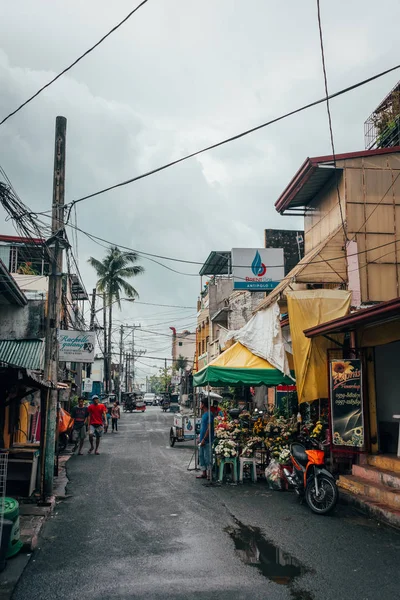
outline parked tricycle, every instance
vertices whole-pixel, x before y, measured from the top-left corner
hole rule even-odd
[[[184,415],[180,413],[175,413],[173,424],[170,430],[170,446],[173,447],[176,442],[182,442],[194,440],[200,431],[201,418],[193,415]]]

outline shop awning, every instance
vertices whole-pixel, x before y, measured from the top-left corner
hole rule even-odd
[[[346,253],[344,249],[344,236],[341,224],[325,239],[303,257],[299,262],[267,297],[257,306],[256,311],[264,309],[276,302],[287,289],[291,289],[293,283],[337,284],[342,284],[347,282],[347,276]]]
[[[293,384],[293,380],[286,376],[281,372],[273,367],[269,362],[255,355],[238,341],[215,359],[206,367],[194,375],[192,384],[196,387],[209,385],[219,387],[228,385],[232,386],[239,385],[246,385],[251,386],[264,385],[275,386],[281,384]]]
[[[298,399],[299,403],[313,401],[320,398],[328,398],[327,357],[327,350],[334,345],[332,341],[324,338],[319,338],[312,340],[305,337],[304,331],[312,325],[318,326],[335,318],[343,317],[349,311],[351,296],[351,292],[343,290],[329,290],[322,289],[292,292],[287,295],[294,361],[296,376]]]
[[[368,308],[362,309],[345,316],[318,325],[305,330],[304,335],[308,338],[315,338],[319,336],[330,336],[334,334],[343,333],[353,331],[357,332],[357,346],[372,346],[386,344],[400,339],[400,298],[396,298]]]
[[[0,362],[13,367],[22,368],[39,371],[43,369],[44,344],[42,339],[34,339],[32,340],[0,340]]]

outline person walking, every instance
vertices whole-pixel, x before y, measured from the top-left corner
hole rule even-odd
[[[86,426],[88,419],[88,408],[84,404],[84,398],[79,397],[78,401],[78,405],[73,408],[71,415],[73,419],[72,440],[76,443],[72,452],[76,452],[79,443],[79,448],[78,455],[83,455],[82,451],[84,443],[86,436]]]
[[[120,418],[120,409],[117,402],[114,402],[113,406],[111,410],[112,426],[112,432],[118,433],[118,421]]]
[[[100,454],[98,450],[100,444],[100,440],[104,431],[104,427],[107,423],[107,419],[106,415],[107,411],[105,405],[99,402],[99,397],[95,394],[92,398],[93,402],[88,408],[88,414],[89,436],[90,448],[88,452],[90,455],[94,449],[93,440],[96,436],[96,442],[95,453],[96,455]]]
[[[108,433],[108,431],[111,419],[111,411],[112,405],[110,405],[108,404],[106,408],[106,420],[104,434]]]
[[[199,440],[199,465],[202,470],[202,474],[196,477],[200,479],[210,479],[210,474],[212,461],[211,456],[211,446],[213,442],[214,434],[214,415],[208,410],[208,398],[203,398],[200,405],[202,413]]]

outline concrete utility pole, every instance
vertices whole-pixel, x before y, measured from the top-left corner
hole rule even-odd
[[[104,292],[103,297],[103,318],[104,340],[104,374],[105,388],[105,392],[109,393],[109,378],[108,357],[107,334],[107,322],[106,299],[106,295]]]
[[[129,388],[129,376],[130,358],[130,354],[128,353],[126,353],[126,375],[125,373],[126,381],[126,391],[128,392],[132,391]]]
[[[119,383],[118,398],[120,405],[121,403],[122,386],[123,370],[123,339],[124,327],[121,323],[120,330],[120,343],[119,372]]]
[[[94,329],[94,323],[96,311],[95,309],[96,299],[96,288],[94,288],[92,292],[91,312],[90,321],[90,331],[93,331]]]
[[[136,353],[135,352],[135,339],[134,335],[136,329],[141,328],[141,327],[140,323],[139,325],[133,325],[132,328],[132,391],[134,391],[135,379],[135,357],[144,354],[144,351],[140,351]]]
[[[44,476],[43,482],[42,497],[52,495],[53,487],[55,460],[55,448],[56,418],[58,395],[57,388],[59,361],[59,350],[58,333],[61,315],[63,255],[63,250],[67,245],[65,238],[64,217],[66,139],[66,129],[67,121],[65,117],[58,116],[56,120],[52,212],[52,237],[46,242],[51,254],[51,272],[49,276],[45,346],[45,377],[53,386],[46,398],[46,408],[45,429],[42,433],[44,442],[43,447],[42,467]]]
[[[92,292],[91,310],[90,321],[90,328],[89,326],[90,331],[94,331],[94,324],[96,309],[95,311],[96,297],[96,288],[94,288]],[[86,368],[86,377],[89,378],[91,377],[92,364],[91,363],[87,363]]]

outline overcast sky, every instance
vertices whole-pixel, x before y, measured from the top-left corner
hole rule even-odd
[[[67,202],[141,173],[208,144],[268,120],[324,95],[315,0],[288,0],[279,3],[268,0],[150,0],[130,20],[83,61],[0,128],[0,161],[22,199],[34,210],[45,210],[51,207],[54,127],[56,115],[67,116]],[[98,236],[142,251],[203,262],[211,250],[262,246],[264,228],[300,228],[303,223],[277,214],[272,205],[306,157],[331,153],[326,111],[322,105],[149,178],[79,204],[77,211],[78,226]],[[139,2],[94,0],[20,0],[8,4],[0,22],[0,120],[82,53],[127,14]],[[399,56],[400,1],[396,0],[321,1],[329,86],[331,93],[397,64]],[[166,262],[170,266],[191,275],[179,275],[143,258],[146,273],[135,281],[141,301],[194,307],[183,310],[128,304],[115,318],[166,334],[170,325],[194,330],[196,301],[200,285],[197,266]],[[364,149],[363,122],[400,77],[398,71],[331,102],[337,153]],[[87,263],[88,256],[102,257],[105,250],[80,234],[78,241],[79,265],[88,291],[95,285],[95,274]],[[150,356],[170,356],[169,337],[137,332],[138,345]],[[143,357],[140,376],[151,370],[156,361]],[[2,232],[12,232],[11,223],[4,224]]]

